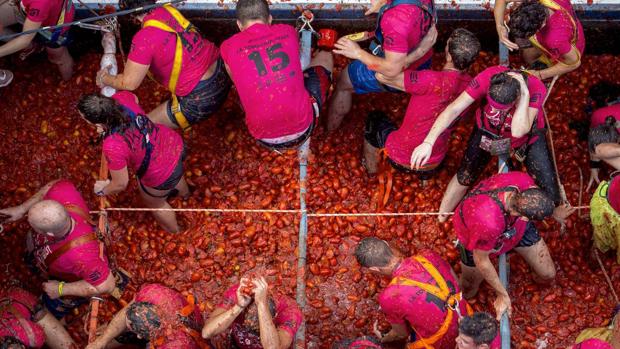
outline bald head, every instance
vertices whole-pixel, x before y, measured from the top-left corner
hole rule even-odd
[[[28,220],[30,225],[36,230],[43,233],[52,233],[55,235],[64,233],[69,217],[63,205],[54,200],[44,200],[32,206],[28,213]]]

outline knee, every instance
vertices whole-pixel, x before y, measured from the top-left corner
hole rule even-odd
[[[550,264],[544,266],[537,274],[537,279],[536,281],[540,283],[547,284],[551,282],[555,279],[556,275],[556,271],[555,266],[553,262],[548,263]]]
[[[48,58],[50,62],[57,65],[66,63],[71,62],[71,57],[66,48],[61,48],[63,49],[53,50],[48,50]]]

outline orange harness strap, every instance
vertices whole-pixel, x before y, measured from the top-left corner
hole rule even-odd
[[[379,185],[377,199],[378,200],[377,209],[379,211],[383,209],[387,203],[389,199],[393,185],[393,178],[392,169],[387,162],[387,154],[385,148],[380,149],[380,156],[378,174]]]

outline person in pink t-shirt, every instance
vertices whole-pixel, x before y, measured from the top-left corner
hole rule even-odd
[[[250,278],[246,276],[241,278],[239,283],[231,286],[223,295],[223,299],[206,321],[202,331],[203,338],[211,338],[221,333],[228,331],[235,348],[246,349],[277,348],[287,348],[292,347],[295,335],[303,320],[302,311],[294,300],[284,295],[271,293],[264,277],[258,277]]]
[[[388,343],[409,338],[411,343],[424,344],[439,349],[454,348],[454,341],[458,334],[458,324],[459,314],[465,315],[469,312],[467,302],[462,298],[457,278],[449,264],[433,251],[425,250],[414,256],[405,258],[401,257],[385,241],[370,236],[360,241],[355,250],[356,259],[362,267],[367,268],[372,272],[391,278],[391,282],[377,297],[381,309],[392,326],[390,332],[380,337],[381,343]],[[429,286],[438,291],[427,291]]]
[[[456,340],[456,349],[501,349],[501,338],[499,334],[499,327],[496,319],[493,318],[490,314],[483,312],[479,312],[472,315],[466,316],[461,319],[459,325],[459,334]]]
[[[68,0],[23,0],[19,1],[7,1],[0,4],[0,33],[10,34],[8,27],[18,23],[22,24],[22,31],[36,30],[42,27],[64,24],[73,20],[75,10],[72,1]],[[14,38],[0,46],[0,58],[27,49],[33,50],[32,46],[41,44],[45,46],[49,61],[57,66],[63,80],[67,81],[72,77],[74,61],[67,48],[70,41],[69,34],[69,27],[43,31],[37,33],[25,34]],[[2,77],[0,71],[0,85],[4,83]]]
[[[116,313],[102,334],[94,341],[88,345],[85,349],[102,349],[108,347],[114,347],[120,344],[136,345],[144,348],[167,349],[198,349],[211,348],[211,344],[200,337],[200,330],[203,325],[203,316],[191,297],[186,298],[179,292],[159,284],[144,284],[136,294],[132,302]]]
[[[382,349],[382,346],[378,338],[374,337],[365,336],[357,338],[341,340],[332,344],[331,349]]]
[[[615,126],[616,130],[620,133],[620,85],[606,81],[602,81],[592,86],[589,91],[588,100],[586,107],[586,114],[589,115],[589,128],[580,123],[576,129],[581,139],[586,138],[581,135],[591,131],[600,126],[607,125],[592,134],[592,138],[590,142],[593,146],[590,153],[590,178],[586,190],[589,191],[592,186],[600,183],[599,174],[602,165],[600,155],[602,154],[597,154],[596,149],[607,150],[614,148],[607,146],[596,147],[600,144],[605,143],[613,143],[614,133],[608,126]],[[608,160],[613,159],[613,157],[606,156]],[[608,117],[613,118],[607,121]],[[618,168],[619,164],[614,167]]]
[[[218,48],[211,42],[203,38],[196,28],[190,23],[171,4],[133,15],[135,19],[141,23],[142,28],[134,35],[124,72],[114,76],[109,74],[107,68],[101,69],[97,74],[96,82],[99,87],[110,86],[116,89],[133,91],[139,87],[149,71],[156,81],[167,87],[172,94],[172,98],[149,112],[148,117],[154,122],[174,129],[179,128],[187,130],[194,124],[206,118],[216,112],[226,99],[231,85],[220,58]],[[119,7],[129,9],[155,4],[156,0],[119,0]],[[176,51],[178,40],[182,43],[181,53]],[[176,55],[180,55],[180,66],[175,65]],[[178,69],[178,75],[174,74]]]
[[[498,320],[505,311],[510,315],[511,309],[510,297],[499,279],[497,272],[490,259],[491,258],[515,249],[531,267],[537,276],[536,281],[546,283],[555,278],[555,267],[546,245],[532,221],[545,219],[554,213],[554,202],[545,192],[536,186],[534,181],[528,174],[516,171],[496,175],[482,181],[468,193],[456,209],[452,219],[461,255],[461,284],[465,298],[469,299],[477,293],[480,283],[485,280],[496,291],[497,297],[494,304]]]
[[[382,84],[374,74],[379,73],[388,78],[394,78],[407,69],[431,69],[432,46],[435,42],[437,34],[434,24],[437,20],[434,0],[372,0],[370,9],[366,11],[366,15],[378,13],[377,24],[370,52],[363,49],[354,41],[346,37],[340,38],[336,43],[334,53],[342,55],[353,60],[342,72],[330,102],[328,121],[328,131],[332,131],[338,128],[346,115],[351,110],[353,93],[362,94],[377,92],[398,92],[398,90]],[[373,36],[366,32],[362,41]]]
[[[595,338],[591,338],[570,347],[570,349],[616,349],[609,343],[600,339]]]
[[[129,181],[129,169],[135,171],[141,196],[147,207],[156,208],[171,208],[166,199],[178,195],[186,198],[190,193],[185,179],[183,168],[184,144],[180,135],[166,126],[151,122],[138,104],[137,98],[133,93],[126,91],[119,91],[111,98],[96,94],[84,95],[77,104],[82,117],[89,123],[97,127],[98,132],[104,136],[103,145],[103,152],[108,164],[111,180],[100,180],[95,183],[94,190],[98,196],[112,195],[124,191]],[[169,232],[180,232],[174,211],[154,211],[153,215],[161,226]]]
[[[43,301],[50,312],[57,318],[61,318],[77,306],[87,301],[87,297],[112,293],[116,288],[115,275],[111,272],[106,255],[96,233],[89,214],[89,209],[81,195],[69,180],[57,180],[49,183],[21,205],[1,210],[0,214],[6,217],[5,221],[15,221],[20,219],[27,213],[28,221],[34,232],[28,235],[27,244],[29,259],[42,274],[50,279],[43,284]]]
[[[476,111],[476,123],[469,138],[466,150],[457,173],[450,182],[440,205],[440,212],[451,212],[461,200],[468,188],[476,182],[494,155],[510,157],[512,154],[518,160],[523,162],[539,187],[546,191],[558,206],[561,200],[558,181],[545,135],[546,130],[543,109],[543,104],[547,89],[540,80],[533,76],[514,71],[502,66],[493,66],[484,70],[473,79],[465,91],[440,114],[423,142],[414,150],[411,162],[416,169],[422,166],[430,159],[433,145],[439,137],[454,121],[465,110],[478,101],[481,105]],[[440,221],[445,221],[447,216],[439,216]],[[560,219],[559,210],[556,219]],[[568,209],[564,207],[558,210]]]
[[[274,149],[297,148],[308,140],[316,124],[319,110],[326,100],[331,84],[331,72],[333,68],[333,58],[330,52],[316,51],[307,69],[302,72],[298,33],[291,25],[271,24],[272,18],[269,11],[269,4],[264,0],[239,0],[236,5],[237,25],[241,31],[222,43],[221,48],[222,57],[236,87],[246,115],[245,120],[250,134],[264,146]]]
[[[5,348],[12,348],[9,344],[22,345],[26,348],[41,348],[45,345],[52,349],[63,349],[72,348],[76,345],[68,332],[58,320],[41,306],[37,297],[30,293],[20,288],[11,288],[0,293],[0,347]]]
[[[424,140],[439,113],[466,88],[471,78],[466,72],[478,55],[480,43],[474,34],[460,27],[452,33],[445,47],[446,63],[441,71],[424,70],[420,71],[412,70],[407,70],[392,80],[379,73],[378,80],[391,87],[406,91],[412,95],[401,127],[397,128],[389,118],[381,113],[372,114],[366,119],[364,150],[365,164],[369,174],[377,173],[380,159],[380,148],[385,148],[390,164],[397,169],[406,172],[416,172],[421,179],[428,179],[436,173],[448,150],[449,140],[453,125],[441,134],[433,149],[432,155],[428,163],[421,169],[413,170],[410,164],[412,151]]]
[[[585,47],[585,38],[582,26],[573,9],[570,0],[530,0],[522,2],[511,13],[507,25],[510,31],[510,35],[518,44],[513,43],[508,39],[504,22],[504,13],[506,6],[506,0],[497,1],[494,8],[496,23],[501,40],[512,49],[520,48],[524,59],[530,67],[530,73],[542,80],[548,79],[568,73],[576,69],[580,66]]]

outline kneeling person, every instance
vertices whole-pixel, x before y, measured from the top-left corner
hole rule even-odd
[[[232,286],[225,292],[224,298],[207,320],[202,331],[203,338],[210,338],[223,332],[229,330],[231,338],[236,347],[242,349],[271,348],[287,348],[291,347],[296,333],[303,320],[303,314],[295,301],[284,295],[274,296],[269,294],[268,286],[264,278],[253,279],[245,278],[240,279],[240,283]],[[254,295],[249,297],[248,293]]]

